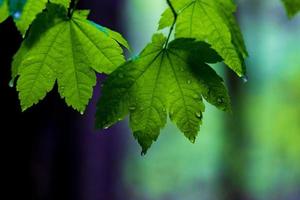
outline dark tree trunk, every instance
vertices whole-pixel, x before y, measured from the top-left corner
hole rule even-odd
[[[11,18],[0,25],[0,55],[1,67],[0,80],[1,102],[1,137],[3,158],[1,163],[5,168],[2,172],[1,177],[8,176],[1,180],[4,185],[4,193],[1,193],[0,199],[62,200],[98,200],[103,199],[108,200],[120,199],[118,191],[120,180],[119,178],[122,158],[124,153],[124,145],[122,133],[120,126],[108,131],[110,135],[104,135],[102,131],[95,132],[93,127],[95,104],[98,94],[93,99],[84,117],[69,108],[59,96],[56,87],[42,102],[22,114],[16,90],[8,86],[10,79],[10,71],[12,58],[20,46],[22,39],[14,25]],[[117,0],[103,1],[96,1],[80,0],[79,7],[91,9],[91,18],[105,26],[118,30],[118,7],[121,2]],[[94,94],[99,93],[99,87],[97,87]]]
[[[224,153],[222,157],[223,161],[222,187],[222,195],[224,198],[224,200],[252,200],[251,195],[247,193],[246,185],[247,169],[247,155],[246,150],[249,143],[249,133],[246,126],[245,121],[245,115],[243,115],[245,106],[245,97],[244,92],[246,89],[247,85],[243,84],[243,80],[240,78],[230,70],[227,70],[226,73],[227,76],[231,100],[232,100],[232,104],[233,114],[227,118],[225,126],[227,131],[224,137]],[[241,13],[251,12],[253,14],[253,18],[261,16],[256,12],[259,12],[261,3],[259,0],[255,0],[248,3],[245,3],[244,7],[247,9]],[[251,79],[251,75],[249,78]]]

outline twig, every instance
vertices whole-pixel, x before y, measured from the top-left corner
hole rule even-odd
[[[167,46],[169,42],[170,38],[175,26],[177,19],[178,15],[170,0],[166,0],[168,5],[170,8],[173,14],[174,18],[174,20],[170,29],[167,40],[166,41],[164,48],[167,48]]]

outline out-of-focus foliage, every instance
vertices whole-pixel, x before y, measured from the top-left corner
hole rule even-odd
[[[282,0],[284,4],[289,17],[291,18],[295,16],[300,10],[300,0]]]
[[[242,26],[248,50],[251,56],[247,62],[250,82],[241,86],[235,83],[234,88],[240,87],[238,94],[233,94],[235,102],[233,104],[233,116],[220,116],[220,112],[206,111],[205,119],[207,119],[201,129],[201,138],[197,140],[196,145],[190,145],[185,141],[180,139],[179,130],[170,124],[162,131],[159,142],[155,143],[146,158],[140,158],[136,152],[137,148],[131,140],[129,144],[131,148],[126,163],[125,183],[132,200],[150,199],[161,200],[167,199],[178,200],[184,199],[191,200],[225,200],[237,198],[233,195],[225,196],[230,188],[239,194],[238,198],[258,200],[299,199],[300,195],[300,165],[299,161],[300,149],[299,105],[300,49],[300,21],[298,17],[291,21],[286,19],[286,14],[280,1],[240,0],[239,20]],[[142,11],[131,12],[132,18],[138,18],[141,14],[154,11],[147,6],[137,9]],[[237,118],[241,124],[233,122],[233,127],[228,128],[228,117]],[[139,24],[132,24],[133,30],[129,32],[129,36],[138,30],[142,29]],[[225,167],[228,162],[232,163],[233,173],[229,174]],[[132,0],[129,5],[133,6],[136,1],[141,7],[144,0]],[[137,44],[148,41],[149,36],[144,36]],[[228,151],[228,145],[241,144],[230,147],[235,151]],[[230,182],[240,180],[233,188]],[[152,4],[162,1],[156,0]],[[163,9],[160,7],[155,10]]]
[[[0,23],[2,23],[5,19],[6,21],[6,19],[9,15],[8,3],[7,0],[0,0]]]

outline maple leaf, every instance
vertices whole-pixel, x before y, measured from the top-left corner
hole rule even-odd
[[[176,28],[175,37],[178,38],[184,37],[185,38],[194,38],[200,41],[206,41],[213,47],[224,60],[227,65],[240,76],[244,76],[246,72],[244,61],[244,58],[248,56],[244,43],[242,35],[233,14],[235,11],[235,6],[231,0],[171,0],[172,3],[178,15],[176,23]],[[159,29],[171,26],[174,18],[171,10],[169,7],[162,15],[159,25]]]
[[[225,87],[222,80],[207,63],[214,63],[222,60],[206,43],[200,42],[196,42],[192,39],[178,39],[172,42],[166,47],[166,38],[161,34],[155,34],[152,39],[152,43],[148,44],[136,60],[128,61],[112,73],[104,83],[102,94],[97,107],[96,124],[97,128],[107,128],[118,121],[122,119],[129,113],[130,115],[130,126],[135,137],[142,147],[142,153],[146,153],[147,150],[158,137],[161,129],[165,126],[168,113],[172,120],[190,141],[194,142],[200,126],[205,106],[204,107],[203,98],[212,104],[223,110],[230,110],[230,101]]]
[[[86,19],[88,11],[75,11],[72,17],[68,19],[66,9],[59,9],[55,4],[48,4],[47,11],[40,14],[33,24],[28,36],[24,41],[20,49],[14,58],[12,74],[13,79],[18,75],[17,86],[22,109],[25,110],[43,99],[48,92],[52,90],[57,80],[60,96],[64,98],[67,104],[80,112],[84,111],[92,95],[93,87],[96,83],[96,72],[109,74],[121,64],[125,61],[123,54],[123,50],[113,36],[104,33],[94,26],[90,21]]]

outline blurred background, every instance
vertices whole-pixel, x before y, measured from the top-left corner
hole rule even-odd
[[[233,114],[223,113],[208,104],[200,134],[195,144],[190,144],[171,122],[166,126],[158,140],[144,157],[140,155],[140,148],[132,136],[126,120],[105,131],[94,131],[95,104],[101,93],[98,85],[95,90],[95,94],[84,117],[67,107],[54,90],[45,100],[25,113],[21,113],[15,89],[9,87],[11,58],[18,48],[22,39],[15,27],[11,19],[0,25],[1,63],[0,83],[1,99],[1,115],[0,126],[2,155],[1,160],[1,176],[2,186],[1,199],[64,200],[282,200],[300,200],[300,41],[300,15],[289,21],[280,0],[237,0],[239,7],[237,16],[244,34],[250,57],[247,62],[249,80],[246,84],[222,65],[213,66],[225,79],[233,102]],[[134,56],[150,41],[151,35],[155,32],[160,15],[167,5],[161,0],[112,0],[106,1],[80,0],[79,7],[92,9],[90,19],[103,25],[121,32],[129,41],[134,51],[129,56]],[[99,76],[99,81],[103,80],[104,76]]]

